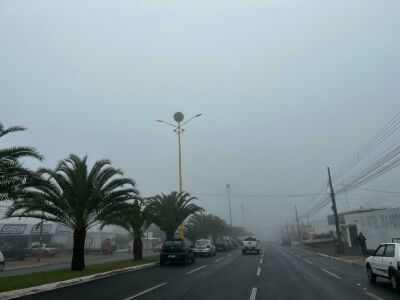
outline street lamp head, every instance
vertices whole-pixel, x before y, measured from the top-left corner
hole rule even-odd
[[[184,117],[183,113],[179,112],[176,112],[173,117],[175,121],[179,123],[183,121]]]
[[[199,117],[203,115],[200,113],[201,114],[198,114],[194,117]]]
[[[160,120],[155,120],[158,122],[162,123],[164,121]]]

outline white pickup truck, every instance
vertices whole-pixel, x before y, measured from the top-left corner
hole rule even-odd
[[[242,248],[242,254],[252,253],[256,253],[258,255],[260,252],[260,241],[255,237],[246,237],[243,239]]]

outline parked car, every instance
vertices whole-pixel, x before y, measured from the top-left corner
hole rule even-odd
[[[229,251],[229,247],[226,241],[224,240],[220,240],[215,243],[216,249],[218,251]]]
[[[50,244],[33,244],[31,248],[29,249],[27,249],[27,253],[32,256],[38,256],[40,250],[40,255],[46,257],[52,257],[59,253],[60,252],[60,248],[52,245]]]
[[[25,249],[20,248],[16,247],[8,247],[6,248],[2,248],[2,255],[5,261],[6,260],[23,260],[26,258],[26,254]]]
[[[242,250],[242,254],[252,253],[256,253],[258,255],[260,252],[260,247],[259,249],[260,241],[255,237],[246,237],[243,239]]]
[[[187,239],[173,238],[175,239],[168,239],[164,241],[163,246],[160,253],[160,264],[161,266],[168,262],[180,262],[185,265],[190,262],[193,263],[195,262],[194,245]]]
[[[163,243],[157,243],[153,248],[153,252],[160,253],[163,245]]]
[[[5,268],[5,259],[1,251],[0,252],[0,271],[3,271]]]
[[[211,240],[207,239],[200,239],[195,242],[194,251],[195,255],[199,256],[202,255],[212,256],[215,255],[216,251],[216,248]]]
[[[366,263],[367,275],[370,283],[375,283],[378,276],[390,280],[392,288],[397,291],[400,290],[400,243],[382,243],[373,253],[373,254],[366,259]]]

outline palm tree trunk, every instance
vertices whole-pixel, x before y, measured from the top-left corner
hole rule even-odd
[[[135,261],[142,260],[143,258],[143,244],[140,236],[134,238],[133,247],[133,253],[134,259]]]
[[[77,270],[84,270],[85,268],[85,263],[84,250],[86,235],[86,230],[84,229],[75,229],[73,235],[74,240],[73,249],[73,255],[71,265],[71,269],[72,271]]]

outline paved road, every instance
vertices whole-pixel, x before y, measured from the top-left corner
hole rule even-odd
[[[4,272],[0,272],[0,277],[6,277],[20,275],[29,274],[38,272],[55,270],[60,269],[66,269],[70,268],[71,258],[68,258],[68,261],[51,263],[42,264],[38,263],[38,265],[23,267],[8,268],[6,263],[6,269]],[[132,253],[124,252],[119,253],[115,253],[112,255],[95,255],[97,256],[91,255],[88,259],[88,256],[85,260],[86,265],[89,265],[101,263],[127,259],[132,259]],[[143,253],[144,256],[148,256],[155,255],[152,251],[148,251]]]
[[[363,268],[326,259],[297,248],[285,248],[275,244],[266,243],[264,255],[241,255],[240,251],[221,253],[215,257],[207,258],[197,258],[196,263],[187,266],[169,265],[163,267],[159,266],[143,270],[123,274],[27,297],[24,299],[97,299],[119,299],[123,300],[140,299],[146,300],[163,299],[190,299],[194,300],[233,299],[249,300],[262,299],[341,299],[399,299],[398,294],[392,291],[389,283],[379,279],[375,285],[368,284]]]

